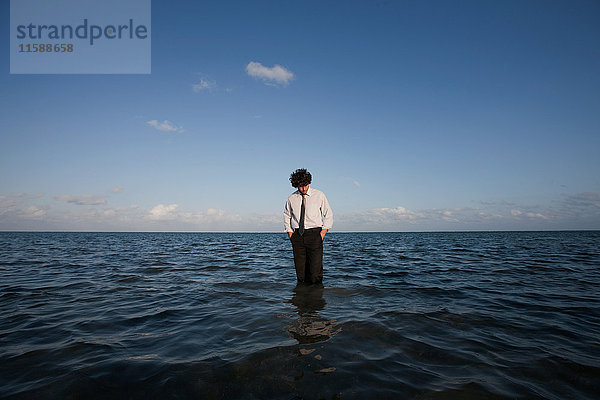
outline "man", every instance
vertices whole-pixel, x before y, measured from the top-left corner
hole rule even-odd
[[[333,214],[326,197],[323,192],[309,187],[313,176],[305,169],[298,169],[289,176],[292,186],[298,189],[288,197],[284,210],[284,226],[292,244],[297,278],[299,283],[321,283],[323,276],[322,260],[323,256],[323,240],[326,233],[333,226]]]

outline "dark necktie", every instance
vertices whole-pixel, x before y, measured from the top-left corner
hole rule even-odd
[[[303,235],[304,231],[304,227],[305,209],[305,197],[306,196],[302,195],[302,201],[300,217],[299,226],[299,234],[302,235]]]

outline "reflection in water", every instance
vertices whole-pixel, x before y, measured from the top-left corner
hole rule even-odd
[[[292,322],[288,329],[290,336],[296,339],[301,344],[314,343],[327,340],[333,335],[337,333],[341,330],[341,324],[336,324],[336,320],[327,320],[319,316],[317,313],[325,308],[326,302],[323,297],[324,288],[322,284],[307,285],[299,284],[294,288],[294,294],[290,302],[296,307],[296,311],[299,315],[298,319]]]

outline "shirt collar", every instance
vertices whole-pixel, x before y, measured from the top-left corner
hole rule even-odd
[[[311,194],[313,190],[309,185],[309,189],[308,189],[306,194],[307,196],[311,196]],[[298,189],[296,192],[297,194],[302,195]]]

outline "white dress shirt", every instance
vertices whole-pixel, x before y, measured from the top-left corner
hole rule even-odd
[[[333,214],[326,197],[324,193],[316,189],[309,187],[305,199],[305,229],[315,228],[320,227],[329,230],[333,224]],[[289,196],[286,202],[284,210],[284,226],[286,232],[292,232],[299,227],[299,221],[301,210],[302,200],[302,196],[298,190]]]

